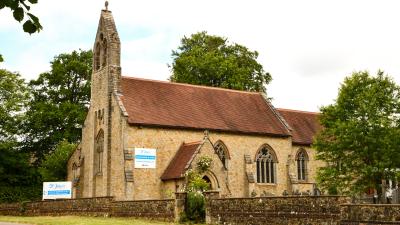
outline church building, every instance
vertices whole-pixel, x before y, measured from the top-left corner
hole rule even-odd
[[[198,161],[206,156],[212,159],[211,167],[201,176],[209,183],[212,190],[219,190],[221,197],[243,197],[272,195],[279,196],[284,193],[311,192],[315,186],[316,169],[324,164],[315,159],[315,152],[311,147],[313,137],[320,128],[317,113],[275,108],[263,93],[241,91],[121,76],[120,56],[121,44],[111,11],[102,10],[93,49],[94,55],[90,107],[82,131],[82,140],[68,161],[68,180],[73,182],[73,198],[111,196],[118,200],[169,199],[173,193],[185,189],[185,172],[196,167]]]

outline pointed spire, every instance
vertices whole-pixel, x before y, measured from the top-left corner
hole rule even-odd
[[[108,11],[108,7],[109,3],[108,1],[105,1],[105,11]]]

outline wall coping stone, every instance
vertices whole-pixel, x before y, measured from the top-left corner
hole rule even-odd
[[[319,196],[273,196],[255,197],[249,197],[245,198],[235,197],[231,198],[233,197],[220,198],[214,199],[212,200],[226,200],[243,199],[282,199],[299,198],[313,198],[317,199],[322,198],[348,198],[350,201],[350,197],[345,196],[327,195]],[[352,205],[351,203],[350,205]]]
[[[132,202],[145,202],[149,201],[147,202],[156,201],[160,202],[165,201],[175,201],[175,199],[146,199],[142,200],[123,200],[113,201],[111,202],[117,203]]]

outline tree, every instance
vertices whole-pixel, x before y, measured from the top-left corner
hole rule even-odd
[[[172,74],[169,79],[173,82],[186,83],[210,86],[249,91],[265,91],[264,85],[271,81],[271,75],[263,70],[262,65],[257,62],[258,52],[249,50],[244,46],[236,44],[229,44],[226,38],[209,35],[204,31],[192,35],[189,38],[185,36],[181,41],[181,46],[176,50],[172,51],[172,56],[173,60],[172,67]]]
[[[340,88],[338,96],[333,104],[321,108],[321,124],[324,128],[316,138],[314,146],[317,151],[317,158],[328,163],[318,171],[318,179],[322,187],[332,193],[351,194],[357,194],[365,192],[368,188],[375,188],[380,195],[382,179],[394,179],[399,175],[400,161],[400,153],[399,149],[400,139],[400,87],[389,77],[379,70],[377,76],[370,76],[368,72],[356,72],[346,78]]]
[[[64,139],[71,143],[76,143],[81,137],[81,129],[88,109],[90,98],[90,84],[92,65],[92,51],[74,51],[69,54],[61,54],[55,57],[51,64],[51,71],[40,74],[39,78],[29,83],[32,93],[32,99],[28,106],[24,128],[24,149],[34,153],[37,162],[41,162],[45,155],[53,151],[59,142]]]
[[[40,177],[35,167],[30,162],[30,155],[21,151],[17,142],[13,141],[0,141],[0,202],[12,202],[36,199],[39,199],[41,195]]]
[[[20,22],[24,20],[24,17],[28,19],[24,22],[23,27],[24,32],[26,32],[30,34],[37,32],[39,32],[42,28],[38,18],[34,15],[30,13],[29,12],[30,8],[30,4],[35,4],[39,1],[37,0],[1,0],[0,3],[0,10],[6,7],[12,10],[14,19]],[[3,58],[1,54],[0,55],[0,62],[3,62]]]
[[[8,202],[24,200],[35,198],[40,194],[40,190],[36,189],[39,179],[39,177],[35,170],[30,163],[30,159],[29,154],[22,152],[18,143],[21,132],[18,128],[22,121],[24,114],[24,106],[28,99],[28,90],[24,80],[17,73],[13,73],[5,70],[0,70],[0,160],[0,202]]]
[[[38,18],[34,15],[30,13],[29,14],[30,7],[31,9],[31,4],[35,4],[39,1],[37,0],[2,0],[4,1],[0,1],[0,10],[6,7],[12,10],[14,19],[20,22],[24,20],[24,17],[28,19],[24,22],[23,27],[24,32],[26,32],[30,34],[37,32],[39,32],[42,28]]]
[[[42,177],[43,181],[62,181],[66,179],[67,173],[67,163],[69,158],[73,151],[76,147],[76,144],[69,143],[65,140],[62,140],[57,146],[55,150],[51,153],[46,155],[39,169],[39,171]]]
[[[0,141],[13,141],[17,138],[18,132],[18,125],[21,121],[23,116],[22,112],[23,108],[27,101],[29,96],[28,90],[26,86],[25,81],[21,78],[19,74],[10,72],[4,69],[0,69]]]

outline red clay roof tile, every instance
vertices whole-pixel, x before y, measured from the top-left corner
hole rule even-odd
[[[123,77],[121,82],[123,98],[121,98],[128,113],[128,123],[135,125],[145,125],[171,127],[180,128],[203,129],[244,133],[265,134],[279,136],[288,136],[291,134],[275,114],[272,108],[260,93],[239,91],[226,89],[175,83],[150,80],[127,77]]]
[[[291,131],[292,135],[292,141],[294,144],[305,145],[310,145],[313,143],[313,139],[317,132],[321,130],[321,126],[318,121],[319,113],[293,110],[285,109],[277,109],[278,111],[283,117],[288,124],[292,129]]]
[[[193,158],[194,154],[198,148],[201,144],[201,142],[194,142],[192,143],[183,143],[173,159],[171,161],[161,177],[162,180],[178,179],[183,177],[186,169],[188,169],[186,167],[192,158]]]

